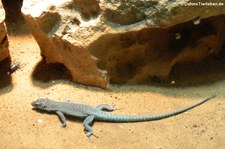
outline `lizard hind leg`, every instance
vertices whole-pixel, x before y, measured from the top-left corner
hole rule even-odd
[[[86,118],[83,122],[83,125],[87,133],[86,132],[87,137],[91,137],[89,136],[93,135],[96,137],[98,136],[94,135],[94,133],[93,130],[91,126],[93,122],[94,118],[94,115],[91,115],[87,117]]]
[[[104,104],[100,104],[96,106],[96,109],[99,110],[103,111],[107,111],[111,112],[115,110],[115,105]]]

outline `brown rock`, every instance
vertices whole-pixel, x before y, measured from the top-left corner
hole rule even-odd
[[[194,6],[193,0],[190,0],[189,3],[177,1],[144,1],[140,0],[134,1],[128,1],[118,0],[114,2],[105,0],[103,1],[91,0],[87,1],[75,0],[60,0],[52,1],[48,0],[44,1],[33,0],[24,2],[22,10],[25,19],[33,35],[39,44],[42,54],[48,63],[53,63],[58,62],[64,64],[70,71],[74,81],[76,82],[107,88],[108,80],[117,83],[139,83],[150,77],[156,76],[166,80],[173,66],[178,63],[182,63],[199,61],[208,56],[219,52],[223,45],[225,40],[225,26],[224,22],[225,16],[225,6],[205,6],[216,4],[221,5],[221,1],[215,1],[211,4],[209,0],[206,0],[198,6]]]
[[[0,1],[0,61],[4,60],[5,59],[9,56],[8,41],[7,33],[4,21],[5,19],[5,12],[2,4]]]

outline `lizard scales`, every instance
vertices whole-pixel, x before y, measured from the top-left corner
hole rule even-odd
[[[169,112],[161,114],[149,115],[144,115],[140,116],[136,115],[121,115],[111,114],[104,112],[104,110],[109,111],[113,111],[115,106],[106,104],[101,104],[95,107],[95,108],[88,105],[76,103],[66,102],[59,102],[47,99],[38,99],[30,104],[34,107],[41,110],[52,112],[56,112],[60,119],[62,123],[62,126],[65,127],[66,125],[66,120],[64,114],[76,117],[84,118],[85,119],[83,123],[84,126],[87,131],[87,136],[89,136],[93,135],[93,131],[90,125],[93,121],[95,118],[95,120],[99,120],[113,122],[135,122],[150,121],[162,119],[177,115],[196,107],[213,98],[216,97],[216,94],[212,94],[211,96],[190,106],[176,110],[176,111]]]

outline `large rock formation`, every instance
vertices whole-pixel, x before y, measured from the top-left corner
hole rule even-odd
[[[5,12],[2,4],[0,1],[0,61],[4,60],[5,59],[9,56],[8,41],[7,33],[4,21],[5,19]]]
[[[22,9],[24,17],[33,35],[37,41],[40,47],[42,55],[46,58],[47,63],[53,63],[58,62],[64,64],[70,71],[74,81],[76,82],[107,88],[108,81],[119,83],[139,83],[150,77],[156,76],[166,80],[173,66],[178,63],[191,62],[198,61],[212,54],[217,54],[224,44],[225,38],[225,4],[218,0],[213,1],[205,0],[202,4],[193,0],[186,0],[181,2],[180,0],[167,1],[163,0],[151,0],[147,1],[143,0],[90,0],[86,1],[78,0],[31,0],[24,2]]]

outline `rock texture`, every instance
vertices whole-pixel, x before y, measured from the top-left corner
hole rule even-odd
[[[5,16],[5,12],[2,4],[0,1],[0,61],[4,60],[5,59],[9,56],[8,41],[7,33],[5,23],[4,24]]]
[[[22,9],[23,15],[33,35],[37,41],[40,47],[42,55],[46,58],[47,63],[54,63],[56,62],[64,64],[70,71],[74,81],[85,84],[107,88],[108,82],[121,83],[140,83],[151,77],[158,77],[162,79],[167,79],[173,66],[178,63],[182,63],[199,61],[210,55],[217,54],[224,44],[225,40],[225,4],[218,0],[212,1],[204,0],[204,3],[194,3],[196,0],[187,0],[183,1],[177,0],[170,1],[164,0],[135,0],[131,1],[125,0],[90,0],[86,1],[78,0],[48,0],[44,1],[38,0],[31,0],[29,1],[24,1]]]
[[[15,23],[15,24],[19,23],[20,20],[22,20],[21,8],[22,6],[23,0],[2,0],[2,3],[4,7],[6,15],[6,20],[4,21],[11,23]]]

